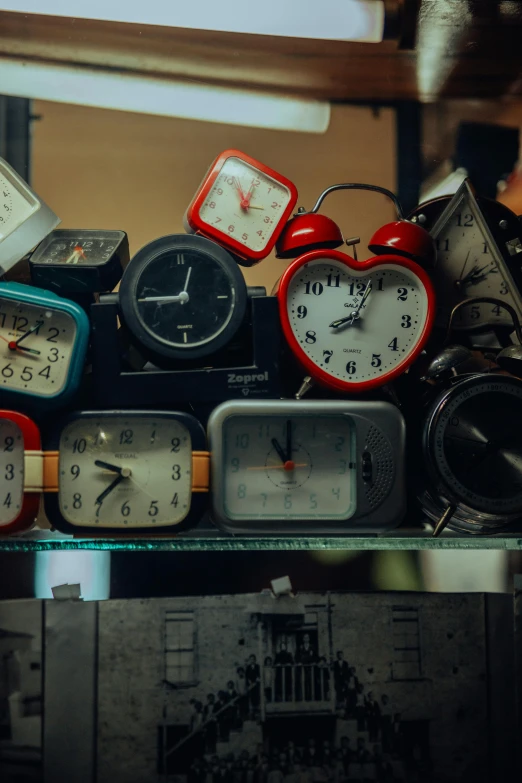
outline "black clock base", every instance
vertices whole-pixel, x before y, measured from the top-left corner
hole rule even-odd
[[[220,402],[231,399],[275,399],[281,396],[279,361],[280,334],[277,298],[269,296],[252,298],[252,350],[249,362],[238,366],[172,369],[168,370],[152,369],[128,370],[124,362],[118,328],[118,307],[115,301],[104,301],[93,304],[91,308],[91,323],[92,373],[93,391],[97,404],[104,407],[117,406],[123,407],[166,406],[171,407],[178,403]]]

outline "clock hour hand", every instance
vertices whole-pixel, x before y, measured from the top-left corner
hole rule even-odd
[[[117,473],[121,475],[123,468],[119,466],[106,462],[102,460],[95,460],[94,464],[98,467]]]
[[[138,302],[155,302],[160,303],[181,302],[183,305],[189,301],[189,295],[186,291],[182,291],[180,294],[176,295],[152,296],[140,298],[139,297]]]
[[[271,442],[274,449],[277,453],[283,464],[287,461],[287,457],[283,449],[279,443],[275,438],[272,438]]]

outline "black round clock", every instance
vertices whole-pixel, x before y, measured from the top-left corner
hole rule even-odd
[[[133,257],[123,275],[119,295],[122,317],[134,339],[154,363],[167,366],[180,360],[197,360],[215,353],[226,346],[244,321],[247,301],[247,288],[243,277],[233,257],[218,244],[197,235],[170,235],[155,240],[144,247]]]
[[[444,513],[450,527],[461,532],[476,533],[492,533],[522,518],[522,437],[518,425],[522,415],[522,383],[519,379],[495,373],[461,376],[435,399],[427,414],[423,442],[424,455],[430,476],[430,485],[421,500],[425,511],[432,520],[439,520]]]

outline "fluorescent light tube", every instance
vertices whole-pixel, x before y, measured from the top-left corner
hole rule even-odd
[[[324,133],[328,128],[330,116],[329,103],[288,96],[169,80],[85,68],[49,65],[18,60],[0,59],[0,94],[118,110],[252,127],[313,133]]]
[[[118,22],[187,28],[191,29],[331,40],[379,42],[383,39],[385,12],[383,0],[296,0],[263,0],[257,3],[246,0],[200,0],[196,2],[186,2],[179,0],[101,0],[20,0],[16,2],[2,2],[2,10]]]

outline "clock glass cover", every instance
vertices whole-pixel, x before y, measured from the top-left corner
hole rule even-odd
[[[60,393],[66,385],[77,333],[76,323],[73,317],[64,311],[17,300],[0,297],[0,388],[24,392],[41,397],[54,396]]]
[[[59,445],[59,501],[61,513],[67,522],[77,526],[121,528],[143,526],[159,527],[178,524],[187,516],[190,508],[192,485],[192,449],[190,433],[183,423],[174,418],[162,417],[146,414],[136,416],[97,414],[77,418],[67,425],[61,433]]]
[[[223,498],[226,514],[231,519],[279,518],[300,520],[309,519],[350,519],[356,508],[355,429],[349,417],[319,416],[274,416],[236,415],[226,419],[223,431],[224,454],[223,473]]]
[[[31,260],[40,264],[89,265],[103,265],[109,260],[116,249],[122,232],[112,232],[106,232],[106,235],[93,233],[79,232],[77,236],[67,236],[59,235],[66,232],[60,232],[57,237],[54,232],[40,247]]]

